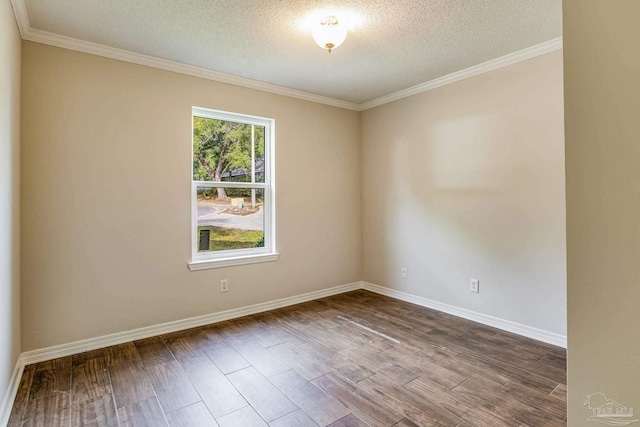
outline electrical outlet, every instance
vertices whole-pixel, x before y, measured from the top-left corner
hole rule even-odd
[[[226,292],[228,292],[228,279],[222,279],[220,282],[220,291],[221,293]]]
[[[406,268],[402,268],[401,272],[402,276],[402,278],[406,279],[408,277],[407,268],[405,267]]]
[[[475,279],[471,279],[470,282],[470,291],[475,293],[479,293],[479,280]]]

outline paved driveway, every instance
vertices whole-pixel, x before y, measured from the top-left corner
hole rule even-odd
[[[231,206],[228,204],[215,204],[207,202],[198,201],[197,205],[198,211],[198,226],[214,226],[228,228],[236,228],[248,230],[264,230],[264,218],[261,205],[258,212],[246,216],[223,213],[223,211]]]

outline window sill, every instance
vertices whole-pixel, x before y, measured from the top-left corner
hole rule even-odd
[[[192,261],[188,263],[189,271],[196,271],[208,269],[220,268],[240,265],[258,263],[276,261],[279,257],[280,253],[269,253],[267,254],[243,256],[228,258],[212,259]]]

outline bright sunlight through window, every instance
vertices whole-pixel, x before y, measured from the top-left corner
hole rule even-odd
[[[276,260],[278,256],[275,249],[273,172],[274,120],[270,119],[193,107],[192,113],[193,118],[192,141],[192,260],[189,264],[190,269],[194,270]]]

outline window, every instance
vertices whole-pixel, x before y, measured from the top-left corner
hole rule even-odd
[[[259,262],[274,261],[278,258],[275,246],[274,196],[273,177],[274,120],[270,119],[193,107],[192,112],[192,186],[191,190],[192,204],[192,258],[188,268],[196,270]]]

